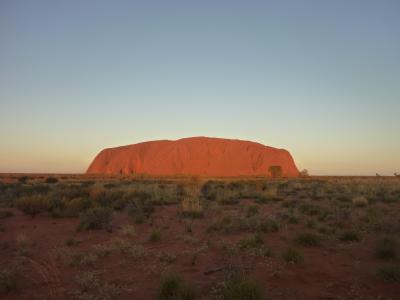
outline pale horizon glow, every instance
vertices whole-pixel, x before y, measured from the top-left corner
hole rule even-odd
[[[0,173],[83,173],[101,149],[152,140],[205,136],[248,140],[290,151],[299,169],[307,169],[311,175],[389,175],[400,171],[400,2],[395,0],[281,1],[77,1],[24,0],[0,2]]]

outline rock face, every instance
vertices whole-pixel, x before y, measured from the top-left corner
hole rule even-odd
[[[152,141],[101,150],[87,170],[87,174],[139,174],[162,175],[189,175],[212,176],[270,176],[269,166],[281,166],[282,176],[291,177],[298,176],[299,172],[290,153],[283,149],[279,149],[248,141],[205,137],[192,137],[174,141],[166,140]]]

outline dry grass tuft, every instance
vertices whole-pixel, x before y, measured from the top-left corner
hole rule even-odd
[[[354,197],[352,200],[353,205],[359,207],[363,207],[368,205],[368,199],[366,197],[362,196],[356,196],[358,197]]]

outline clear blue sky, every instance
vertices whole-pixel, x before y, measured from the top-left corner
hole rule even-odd
[[[97,152],[103,148],[155,139],[173,139],[199,135],[252,140],[291,151],[300,169],[306,168],[313,174],[389,174],[400,171],[400,0],[232,1],[80,1],[25,1],[1,0],[0,5],[0,172],[83,172]]]

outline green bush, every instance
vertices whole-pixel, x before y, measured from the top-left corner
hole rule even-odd
[[[294,241],[301,245],[306,246],[318,246],[320,243],[320,237],[317,235],[313,233],[302,233],[298,235],[297,236]]]
[[[78,230],[107,229],[108,231],[111,227],[112,216],[113,210],[107,207],[96,207],[88,210],[80,215],[80,222],[78,226]]]
[[[317,215],[321,212],[321,208],[318,206],[305,203],[301,205],[300,204],[299,208],[298,208],[300,212],[306,215],[312,216]]]
[[[0,209],[0,219],[2,219],[14,216],[14,213],[10,210],[4,209]]]
[[[378,241],[375,252],[376,257],[387,260],[390,259],[395,259],[397,256],[397,241],[391,238],[382,238],[382,239]]]
[[[218,198],[217,202],[222,205],[235,205],[239,203],[240,201],[240,199],[236,196],[225,196],[227,197],[222,197]]]
[[[34,196],[24,197],[17,199],[16,204],[17,207],[26,214],[27,214],[33,217],[40,213],[48,211],[50,208],[50,202],[47,196],[35,195]]]
[[[280,228],[279,222],[273,219],[264,219],[260,225],[260,230],[265,233],[277,232]]]
[[[259,210],[257,206],[253,205],[252,205],[248,207],[247,210],[246,216],[249,217],[251,217],[257,215],[259,212]]]
[[[252,234],[254,235],[250,235],[244,238],[239,241],[239,244],[241,248],[248,248],[246,249],[253,248],[259,248],[263,246],[264,244],[263,236],[260,234]]]
[[[192,197],[186,196],[186,197],[182,199],[181,206],[181,208],[179,212],[179,215],[184,218],[200,218],[204,217],[203,207],[201,202],[199,198],[197,197]]]
[[[304,260],[303,256],[299,251],[295,249],[289,248],[290,249],[286,249],[282,254],[282,257],[286,262],[291,263],[297,264],[303,262]]]
[[[193,210],[191,211],[180,211],[179,214],[182,218],[189,218],[194,219],[203,218],[204,216],[204,215],[203,211],[197,211]]]
[[[81,243],[81,241],[76,239],[72,237],[71,238],[67,238],[65,241],[65,245],[68,246],[73,246],[77,245]]]
[[[144,220],[144,218],[149,217],[155,210],[153,205],[151,201],[152,195],[146,192],[140,191],[135,191],[124,196],[127,202],[127,211],[130,216],[138,223],[143,223],[141,222],[137,222],[137,220]]]
[[[360,238],[357,232],[352,231],[349,231],[342,233],[339,238],[340,241],[345,242],[355,242],[360,240]]]
[[[312,220],[307,220],[306,225],[305,223],[305,227],[311,229],[315,228],[315,222]]]
[[[79,198],[65,199],[65,198],[61,200],[57,198],[53,199],[51,203],[51,210],[52,216],[56,218],[69,217],[77,217],[81,212],[85,211],[93,206],[93,202],[90,198],[87,197],[83,198]]]
[[[388,266],[384,266],[379,268],[377,272],[377,276],[381,279],[386,282],[392,283],[396,282],[400,282],[400,266],[390,265]]]
[[[158,295],[158,299],[163,300],[191,300],[196,298],[196,294],[193,288],[185,283],[183,279],[178,274],[174,273],[168,273],[163,276],[161,280]]]
[[[149,237],[149,241],[152,242],[157,242],[161,240],[161,231],[157,228],[153,228],[150,233]]]
[[[19,273],[19,272],[18,268],[14,267],[9,269],[3,268],[0,272],[0,292],[9,292],[14,291],[18,289]]]
[[[261,288],[254,282],[248,279],[241,276],[236,275],[226,282],[224,288],[222,292],[222,299],[227,300],[260,300],[265,299]]]
[[[16,238],[16,248],[18,255],[27,257],[31,256],[32,248],[34,245],[34,244],[30,238],[25,234],[23,233],[19,233]]]
[[[125,205],[127,203],[121,203],[121,199],[123,199],[123,192],[121,191],[104,190],[99,193],[95,196],[92,198],[94,198],[94,202],[99,206],[108,207],[115,209],[115,208],[122,209]]]
[[[219,182],[209,180],[205,183],[204,184],[201,189],[201,194],[206,200],[215,201],[217,198],[217,187],[221,186],[221,183],[217,183]],[[223,185],[222,186],[223,188]]]

